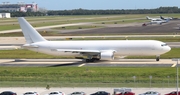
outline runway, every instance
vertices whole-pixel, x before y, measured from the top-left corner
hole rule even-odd
[[[71,66],[80,67],[91,66],[95,67],[96,66],[102,66],[107,67],[105,66],[115,67],[119,66],[120,67],[174,67],[176,66],[176,62],[171,60],[172,59],[160,59],[160,61],[155,61],[155,59],[121,59],[110,61],[100,61],[92,63],[87,63],[80,59],[1,59],[0,62],[0,66],[4,66],[19,67],[50,67],[67,66]]]

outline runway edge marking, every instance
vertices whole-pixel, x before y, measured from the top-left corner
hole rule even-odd
[[[77,67],[81,67],[85,65],[86,64],[82,64]]]

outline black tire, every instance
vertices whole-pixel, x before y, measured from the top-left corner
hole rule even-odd
[[[159,61],[160,60],[158,56],[156,59],[156,61]]]
[[[94,57],[93,59],[88,59],[91,61],[89,62],[94,62],[95,61]]]
[[[90,59],[86,59],[87,64],[89,61],[90,63]]]

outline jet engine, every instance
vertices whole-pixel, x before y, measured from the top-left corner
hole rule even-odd
[[[105,51],[100,53],[102,54],[99,56],[101,56],[100,60],[113,60],[114,58],[114,51]]]

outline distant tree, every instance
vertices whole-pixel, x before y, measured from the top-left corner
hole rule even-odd
[[[45,13],[37,12],[11,12],[11,16],[14,17],[20,17],[33,16],[45,16]]]
[[[46,13],[49,15],[102,15],[117,14],[154,14],[169,13],[180,13],[180,9],[177,7],[158,7],[160,8],[152,9],[130,9],[124,10],[126,9],[118,10],[119,9],[113,10],[90,10],[79,8],[80,9],[66,10],[59,10],[53,11],[55,10],[50,10]]]
[[[38,11],[42,13],[46,13],[45,14],[47,13],[47,9],[39,7],[39,10]]]

